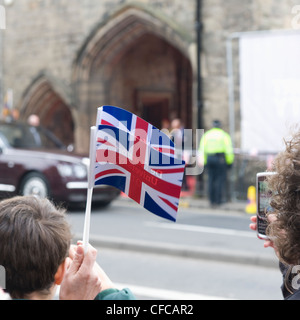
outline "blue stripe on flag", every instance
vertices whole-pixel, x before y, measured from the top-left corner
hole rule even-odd
[[[125,192],[126,178],[126,177],[115,176],[111,176],[111,177],[102,178],[96,181],[95,184],[96,185],[109,185],[115,187],[119,189],[123,192]]]
[[[117,119],[125,125],[126,124],[128,130],[131,131],[132,118],[133,114],[129,112],[128,111],[117,107],[111,106],[103,106],[103,111],[110,114],[111,115]]]
[[[129,136],[129,133],[119,129],[119,128],[107,125],[99,125],[98,128],[98,130],[106,133],[107,135],[106,137],[108,142],[113,141],[109,139],[113,139],[117,141],[123,145],[128,151],[130,142]]]
[[[145,196],[144,207],[151,212],[163,218],[176,222],[176,219],[170,215],[164,210],[151,198],[147,192],[146,191]]]

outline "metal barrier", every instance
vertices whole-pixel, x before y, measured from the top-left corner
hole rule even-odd
[[[256,180],[256,174],[259,172],[263,172],[270,168],[271,168],[272,162],[276,154],[268,154],[254,155],[239,153],[235,153],[235,160],[232,168],[228,174],[228,186],[230,193],[228,198],[232,201],[243,200],[247,200],[247,193],[248,187],[252,185],[255,186]]]
[[[232,167],[228,170],[227,177],[227,183],[226,190],[224,193],[224,202],[247,201],[247,194],[249,186],[255,186],[256,182],[256,174],[259,172],[263,172],[270,168],[273,160],[276,154],[271,154],[253,155],[237,152],[235,152],[235,159]],[[193,196],[202,198],[206,198],[208,193],[207,190],[207,182],[208,178],[206,169],[205,168],[202,174],[198,176],[193,177],[197,181]]]

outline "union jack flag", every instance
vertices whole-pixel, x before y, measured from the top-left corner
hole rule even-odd
[[[160,151],[160,152],[172,155],[175,155],[175,149],[174,142],[170,140],[168,136],[158,129],[152,125],[141,118],[130,112],[126,110],[113,106],[105,106],[98,108],[97,121],[97,126],[98,124],[113,126],[131,134],[139,139],[151,144],[151,147]]]
[[[156,128],[137,116],[125,110],[110,106],[99,108],[97,119],[97,140],[95,174],[95,185],[105,184],[115,186],[149,211],[161,217],[174,221],[176,220],[182,182],[185,166],[185,161],[175,158],[174,153],[174,145],[171,140]]]

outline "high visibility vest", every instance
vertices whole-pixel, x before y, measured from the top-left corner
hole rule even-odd
[[[204,164],[207,164],[207,155],[213,155],[219,153],[224,153],[226,162],[230,166],[234,160],[234,156],[231,139],[228,133],[223,130],[219,128],[213,128],[205,133],[202,138],[200,142],[199,148],[200,156],[203,156],[204,160]]]

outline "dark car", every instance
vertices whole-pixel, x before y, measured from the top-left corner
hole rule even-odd
[[[87,170],[89,163],[89,158],[78,155],[68,151],[66,147],[50,132],[44,128],[30,126],[26,124],[14,122],[12,123],[0,122],[0,198],[7,198],[16,195],[36,195],[50,198],[56,202],[77,203],[85,203],[87,196]],[[94,187],[93,196],[93,203],[97,203],[101,205],[107,205],[121,193],[117,189],[107,186]]]

